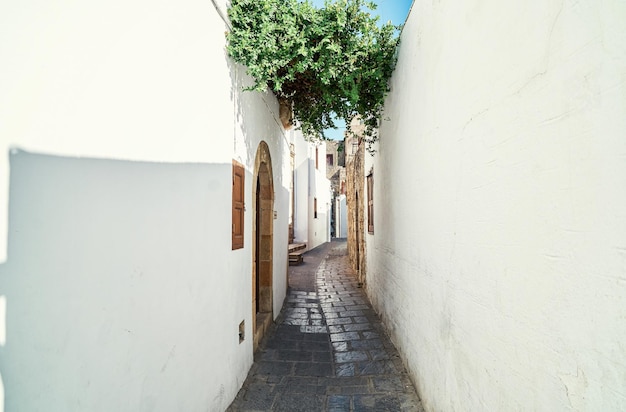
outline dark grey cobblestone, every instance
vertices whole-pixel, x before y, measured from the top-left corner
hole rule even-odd
[[[364,290],[360,288],[347,260],[345,242],[333,241],[305,254],[305,265],[289,267],[289,291],[283,308],[273,329],[266,338],[255,355],[255,361],[242,388],[228,410],[233,412],[286,411],[292,412],[305,411],[353,412],[362,411],[424,411],[395,348],[387,336],[379,318],[371,307]]]

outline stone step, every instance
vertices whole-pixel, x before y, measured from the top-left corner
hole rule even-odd
[[[292,243],[294,244],[289,244],[288,251],[290,253],[304,249],[306,249],[307,246],[306,243]]]
[[[289,253],[289,264],[292,265],[298,265],[303,262],[303,254],[306,253],[306,249],[298,249],[300,250],[293,251]]]

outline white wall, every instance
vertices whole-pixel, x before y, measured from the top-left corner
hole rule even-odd
[[[231,77],[229,66],[213,64],[223,59],[223,50],[219,48],[208,49],[206,45],[223,41],[223,25],[210,3],[191,0],[186,8],[169,1],[154,4],[141,0],[129,2],[116,0],[102,4],[78,5],[68,1],[47,2],[40,0],[29,0],[25,2],[3,2],[2,7],[2,25],[0,29],[0,52],[2,56],[0,92],[0,110],[3,120],[0,124],[0,149],[6,154],[0,157],[3,180],[0,187],[1,227],[6,229],[6,215],[8,175],[8,146],[15,145],[35,151],[72,155],[158,161],[211,161],[222,158],[233,149],[231,145],[215,145],[208,139],[199,140],[198,129],[213,130],[216,135],[233,135],[228,121],[212,123],[206,112],[218,114],[228,120],[233,118],[232,106],[223,104],[230,99],[231,82],[214,80]],[[1,235],[0,252],[4,257],[6,249],[5,236]],[[167,116],[156,117],[155,113],[168,112]],[[177,136],[173,140],[162,136]]]
[[[167,164],[68,158],[19,152],[11,157],[11,169],[9,261],[2,269],[2,291],[7,295],[7,342],[2,351],[2,372],[6,393],[7,410],[200,410],[225,408],[227,392],[245,374],[248,352],[237,342],[236,325],[246,317],[245,303],[236,289],[246,287],[241,278],[234,282],[222,274],[231,272],[232,261],[221,256],[243,253],[231,252],[228,242],[217,242],[212,233],[229,230],[229,220],[220,218],[231,211],[228,204],[211,200],[229,191],[230,164]],[[228,303],[230,311],[221,309]]]
[[[310,156],[310,144],[304,138],[292,140],[295,154],[294,161],[295,174],[294,185],[294,198],[295,202],[294,219],[294,241],[297,243],[308,243],[309,204],[309,192],[310,194],[309,179],[310,163],[315,161]]]
[[[376,307],[380,310],[411,371],[427,411],[558,411],[562,410],[603,411],[626,410],[626,77],[626,4],[621,1],[577,1],[535,0],[522,2],[482,1],[417,1],[403,31],[398,64],[387,101],[377,156],[366,165],[366,172],[373,166],[375,182],[375,234],[367,237],[368,290]]]
[[[293,141],[295,152],[295,206],[294,241],[306,243],[308,249],[312,249],[323,243],[330,241],[330,209],[331,205],[330,182],[326,177],[326,147],[325,142],[308,142],[299,134]],[[317,198],[318,209],[317,218],[314,217],[314,198]],[[318,164],[316,169],[315,158],[315,151],[318,147]]]
[[[336,201],[336,210],[337,238],[347,238],[347,202],[346,195],[341,195],[337,196]]]
[[[309,212],[308,240],[308,248],[312,249],[326,242],[330,241],[330,206],[331,201],[330,182],[326,176],[326,143],[323,141],[316,143],[311,143],[309,148],[311,155],[312,162],[309,163],[309,185],[310,191],[309,198],[310,214]],[[317,200],[317,218],[313,209],[315,197]],[[316,146],[318,151],[318,157],[317,168],[315,161],[315,154]]]
[[[140,0],[94,3],[27,1],[0,4],[0,152],[0,177],[0,221],[8,237],[0,233],[0,249],[7,259],[0,267],[0,296],[6,300],[6,319],[0,319],[0,370],[4,386],[5,410],[54,411],[66,410],[118,411],[223,411],[234,398],[252,363],[252,207],[246,208],[244,249],[231,251],[231,163],[233,158],[246,165],[246,204],[252,205],[252,175],[257,145],[264,139],[271,149],[277,218],[274,222],[274,313],[279,313],[286,291],[289,148],[277,114],[277,102],[271,95],[239,92],[249,82],[244,69],[227,60],[224,49],[224,24],[211,2],[152,2]],[[238,324],[245,319],[247,339],[239,345]]]

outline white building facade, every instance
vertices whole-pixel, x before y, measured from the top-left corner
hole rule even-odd
[[[429,411],[626,411],[626,91],[626,3],[619,1],[529,1],[516,3],[495,1],[437,2],[416,0],[403,31],[398,64],[392,79],[375,158],[366,155],[365,175],[372,175],[374,226],[364,233],[367,243],[367,289],[374,305],[382,315],[414,379],[424,406]]]
[[[129,0],[94,3],[28,0],[0,4],[0,183],[0,364],[5,410],[174,411],[223,411],[237,394],[253,361],[254,334],[260,330],[261,321],[278,315],[286,293],[290,168],[290,144],[299,132],[283,130],[274,95],[240,91],[252,81],[225,55],[225,3]],[[235,187],[241,189],[242,198],[235,201]],[[235,226],[235,209],[242,213]]]
[[[308,251],[330,240],[330,214],[331,200],[330,183],[326,175],[326,142],[307,141],[300,135],[294,135],[293,143],[294,153],[294,243],[306,243]]]
[[[336,237],[345,239],[347,236],[347,200],[345,194],[341,194],[335,198],[336,217]]]

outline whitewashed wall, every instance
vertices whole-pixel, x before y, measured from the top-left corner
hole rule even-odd
[[[26,0],[0,3],[0,153],[0,249],[4,256],[0,269],[0,300],[6,301],[6,314],[0,321],[0,366],[6,411],[59,411],[63,410],[118,411],[224,411],[238,391],[252,363],[252,176],[256,150],[262,139],[270,145],[277,217],[274,221],[274,311],[277,316],[286,292],[289,147],[277,116],[277,102],[271,95],[240,92],[241,86],[251,83],[242,69],[225,58],[225,24],[210,1],[152,2],[143,0],[92,2]],[[247,166],[245,248],[231,252],[231,163],[233,158]],[[247,340],[239,344],[238,324],[245,319]]]
[[[309,225],[308,228],[308,246],[310,250],[326,242],[330,241],[330,211],[331,201],[330,182],[326,175],[326,143],[322,141],[315,144],[310,144],[310,156],[313,161],[309,163],[309,185],[310,191],[309,200],[310,212],[308,218]],[[315,217],[314,208],[314,199],[317,198],[317,217]],[[317,168],[315,162],[315,152],[316,146],[318,151],[318,157]]]
[[[326,177],[326,147],[324,142],[308,142],[300,135],[293,140],[295,152],[295,180],[294,184],[295,198],[295,210],[294,241],[306,243],[308,249],[312,249],[325,242],[330,241],[330,220],[329,216],[330,210],[330,182]],[[317,197],[318,209],[318,217],[314,218],[314,201]],[[318,166],[316,169],[315,158],[315,150],[317,145],[318,151]]]
[[[367,237],[368,292],[383,316],[410,369],[427,411],[626,411],[626,24],[626,4],[622,1],[577,1],[535,0],[520,2],[494,0],[448,1],[415,1],[403,33],[399,58],[386,108],[378,153],[365,168],[373,167],[375,182],[375,234]]]
[[[294,208],[294,241],[300,243],[307,243],[308,241],[309,201],[309,177],[310,163],[315,161],[310,156],[309,143],[303,138],[301,139],[293,139],[294,151],[295,155],[294,160]]]
[[[336,197],[337,234],[336,237],[341,238],[347,238],[347,202],[346,195],[342,194]]]

